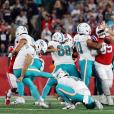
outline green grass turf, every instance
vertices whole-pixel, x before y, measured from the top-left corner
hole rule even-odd
[[[0,98],[0,114],[114,114],[114,106],[104,106],[104,109],[102,110],[95,109],[91,110],[87,110],[83,105],[79,105],[75,107],[77,108],[73,110],[64,110],[60,109],[64,106],[62,105],[60,105],[60,104],[56,99],[52,97],[48,97],[46,101],[49,103],[51,103],[51,108],[49,109],[43,109],[37,106],[34,106],[34,100],[30,97],[25,97],[26,99],[26,104],[22,105],[15,105],[5,106],[4,103],[4,98]]]

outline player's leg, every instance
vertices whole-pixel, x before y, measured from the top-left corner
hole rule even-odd
[[[53,79],[55,78],[52,78],[48,79],[48,80],[44,88],[43,89],[41,97],[41,99],[43,102],[46,98],[50,90],[53,85],[57,84],[57,80]],[[55,68],[53,72],[54,73],[61,68],[61,65],[57,65],[56,67],[55,65]]]
[[[98,75],[97,71],[95,67],[95,65],[93,65],[93,70],[92,68],[93,72],[93,76],[95,77],[95,84],[98,94],[98,95],[102,95],[103,93],[102,89],[101,80],[99,76]]]
[[[51,78],[49,79],[48,80],[44,88],[43,87],[42,96],[42,97],[43,102],[46,98],[50,90],[53,85],[57,84],[57,81],[55,79]]]
[[[37,101],[38,101],[40,97],[40,95],[37,89],[37,88],[33,82],[30,78],[24,78],[23,81],[24,84],[29,87],[31,94],[36,102]]]
[[[46,72],[42,72],[35,67],[36,66],[31,66],[31,67],[27,69],[25,76],[28,77],[35,77],[40,76],[46,78],[53,78],[53,75],[50,73]]]
[[[93,61],[85,60],[81,60],[83,61],[79,61],[79,63],[81,74],[81,79],[84,80],[85,83],[88,87],[90,80],[90,79],[92,75],[92,71]]]
[[[12,95],[13,94],[17,94],[17,87],[16,78],[13,74],[9,73],[7,75],[10,86],[11,87],[6,94],[5,103],[7,105],[11,104],[10,103],[10,99]]]
[[[110,92],[109,79],[108,81],[109,77],[108,79],[109,75],[108,73],[107,75],[108,70],[110,70],[109,68],[107,71],[107,66],[106,65],[102,65],[98,63],[95,63],[95,67],[99,75],[99,76],[101,79],[102,88],[105,96],[106,96],[107,100],[108,102],[109,100],[108,104],[111,105],[113,105],[113,103],[111,99]],[[111,75],[113,78],[113,73]],[[111,84],[112,84],[112,83],[111,82]]]
[[[18,96],[20,96],[16,99],[17,100],[11,103],[13,104],[24,104],[25,102],[24,97],[23,99],[24,93],[24,83],[22,82],[17,82],[17,88]],[[13,70],[14,72],[14,74],[16,77],[17,78],[20,76],[21,72],[20,68],[19,70]]]
[[[60,84],[59,83],[56,87],[56,91],[59,96],[65,101],[65,107],[61,109],[75,109],[75,105],[71,103],[71,99],[66,95],[66,93],[75,94],[74,90],[71,88],[67,86]]]
[[[108,69],[108,66],[106,71],[107,75],[107,82],[109,89],[110,90],[113,84],[113,73],[111,65]],[[112,100],[111,93],[108,97],[107,95],[107,98],[109,105],[114,105],[113,98]]]

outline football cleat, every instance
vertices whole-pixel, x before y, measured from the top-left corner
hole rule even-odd
[[[95,100],[96,107],[101,110],[103,109],[103,105],[97,100]]]
[[[61,109],[67,110],[65,109],[75,109],[75,105],[70,103],[66,103],[65,105],[67,105]]]
[[[43,101],[39,101],[35,102],[35,105],[37,105],[43,108],[49,108],[49,106]]]
[[[12,104],[25,104],[25,99],[21,97],[19,97],[13,102],[10,103]]]
[[[100,104],[107,105],[108,105],[108,103],[107,99],[105,95],[101,95],[99,101],[102,103]]]
[[[111,96],[105,96],[107,97],[108,105],[113,106],[114,104],[113,100]]]

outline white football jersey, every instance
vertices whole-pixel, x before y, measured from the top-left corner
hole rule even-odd
[[[24,45],[18,53],[18,55],[16,57],[13,67],[13,69],[18,69],[23,68],[23,66],[25,58],[26,55],[29,54],[34,58],[35,54],[35,50],[32,46],[28,45]],[[32,63],[31,62],[31,64],[32,64]]]
[[[34,40],[30,35],[26,34],[23,34],[19,36],[19,40],[22,39],[26,39],[27,40],[27,44],[32,45],[34,45],[35,41]]]
[[[72,88],[76,93],[83,95],[91,95],[91,94],[88,88],[83,81],[73,79],[72,77],[61,77],[63,78],[59,78],[58,81],[59,84],[65,85]]]
[[[91,51],[88,47],[87,44],[87,40],[92,38],[88,35],[84,35],[76,34],[74,37],[74,48],[75,46],[80,56],[80,60],[86,59],[93,60],[96,58],[93,56],[92,57]]]
[[[48,46],[52,46],[57,49],[59,50],[56,52],[51,52],[52,58],[54,60],[54,64],[56,65],[63,64],[74,64],[74,62],[72,58],[72,48],[70,45],[62,44],[58,43],[60,42],[50,41],[48,44]]]

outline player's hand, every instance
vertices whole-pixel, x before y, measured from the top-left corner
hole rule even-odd
[[[11,54],[10,52],[8,55],[9,58],[12,58],[13,56],[12,52]]]
[[[60,49],[55,48],[54,47],[54,51],[56,52]]]
[[[23,80],[24,76],[19,76],[21,77],[17,78],[17,82],[21,82]]]

